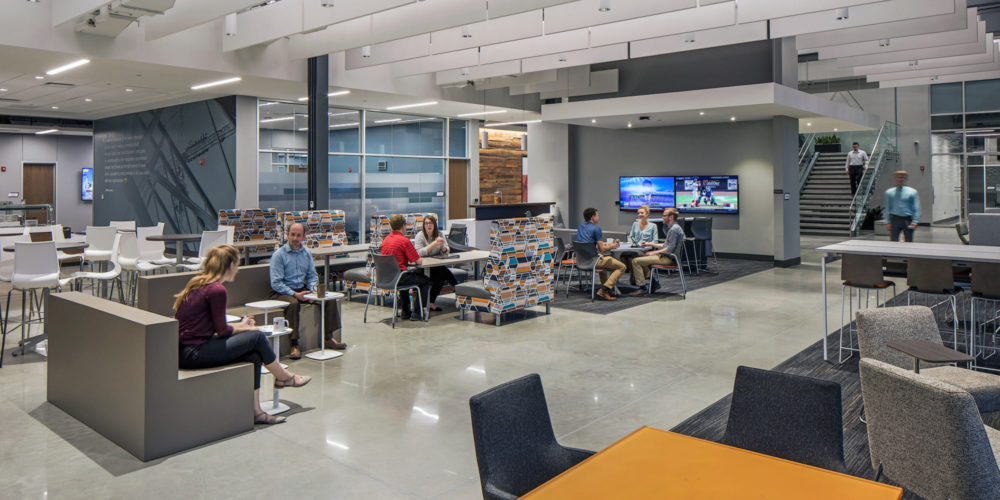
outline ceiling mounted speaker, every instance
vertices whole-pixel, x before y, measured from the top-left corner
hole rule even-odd
[[[334,7],[334,0],[320,0],[321,7]]]
[[[694,43],[696,40],[694,35],[692,34],[687,34],[684,40],[685,43]]]
[[[469,76],[470,72],[470,69],[466,67],[467,68],[462,68],[460,71],[460,75],[464,77],[465,77]]]
[[[488,147],[488,132],[484,131],[481,134],[481,141],[480,148],[483,149],[487,149]]]
[[[607,12],[611,10],[611,0],[600,0],[599,3],[599,9],[597,9],[601,12]]]
[[[361,48],[361,54],[363,58],[370,58],[371,56],[371,47],[370,45],[366,45]]]
[[[886,47],[890,45],[890,40],[888,39],[883,39],[879,40],[879,46],[882,47]]]
[[[849,17],[849,10],[846,6],[842,8],[838,8],[836,11],[836,19],[839,20],[847,20]]]
[[[237,13],[232,13],[225,16],[224,20],[225,28],[225,36],[231,37],[237,34]]]
[[[463,38],[472,38],[471,28],[467,25],[461,27],[461,34]]]

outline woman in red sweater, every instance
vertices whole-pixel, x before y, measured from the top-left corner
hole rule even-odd
[[[254,363],[254,422],[258,424],[275,424],[284,422],[286,418],[269,415],[262,410],[259,403],[260,369],[261,364],[274,375],[276,387],[301,387],[310,381],[311,377],[293,374],[282,368],[265,335],[257,329],[251,317],[245,317],[237,324],[227,324],[225,320],[227,299],[227,291],[223,283],[234,279],[238,271],[239,253],[234,246],[222,245],[210,249],[204,261],[202,271],[190,280],[182,292],[176,295],[174,307],[179,330],[179,367],[186,369],[195,369],[215,367],[242,361]]]

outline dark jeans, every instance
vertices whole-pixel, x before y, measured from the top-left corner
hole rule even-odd
[[[288,302],[289,306],[285,308],[284,317],[289,323],[289,327],[293,330],[289,335],[290,345],[297,346],[299,338],[300,304],[309,302],[300,301],[291,295],[284,295],[271,290],[270,298],[277,300]],[[327,331],[322,333],[329,339],[333,338],[335,341],[340,342],[339,335],[334,336],[333,333],[341,329],[341,322],[339,310],[336,302],[331,301],[326,304],[325,309],[325,326]],[[294,290],[295,292],[308,291],[307,287]]]
[[[214,336],[202,344],[194,345],[180,345],[179,358],[179,367],[183,369],[198,369],[216,367],[242,361],[254,363],[254,389],[260,389],[260,377],[261,365],[270,364],[276,360],[276,355],[272,350],[265,335],[258,330],[238,333],[224,338]]]
[[[906,216],[890,215],[890,223],[891,227],[890,232],[890,241],[899,241],[900,232],[902,232],[906,242],[913,242],[913,238],[914,230],[909,227],[911,221],[910,217]]]
[[[852,197],[856,193],[858,185],[864,173],[864,166],[862,165],[854,166],[856,165],[852,165],[848,167],[848,171],[850,179],[850,184]]]
[[[431,279],[424,274],[422,270],[404,272],[400,278],[398,284],[399,286],[410,285],[419,285],[421,300],[421,311],[426,309],[429,298],[429,294]],[[399,307],[405,317],[411,315],[410,295],[409,291],[400,294],[397,300],[399,300]],[[418,316],[422,316],[422,312],[418,312]]]
[[[431,285],[429,297],[429,302],[434,302],[439,295],[442,288],[445,282],[449,283],[453,286],[457,285],[457,280],[450,270],[446,267],[441,266],[430,268],[430,275]]]

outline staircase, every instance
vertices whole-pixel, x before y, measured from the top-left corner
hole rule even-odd
[[[849,237],[851,220],[850,206],[852,201],[849,176],[845,172],[846,153],[821,153],[810,173],[805,183],[800,196],[800,234]]]

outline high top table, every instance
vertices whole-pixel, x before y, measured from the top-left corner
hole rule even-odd
[[[183,263],[183,246],[185,242],[201,240],[201,234],[187,233],[183,233],[179,234],[171,234],[151,235],[146,237],[147,241],[175,242],[175,266],[178,267]]]
[[[479,275],[479,264],[489,258],[491,252],[483,250],[474,250],[465,252],[456,252],[448,254],[456,257],[439,258],[441,257],[425,257],[421,258],[421,265],[416,267],[424,269],[446,266],[452,266],[460,264],[471,263],[474,265],[474,275],[473,279],[477,279]]]
[[[328,301],[337,301],[345,296],[341,293],[327,291],[323,297],[319,297],[316,291],[305,295],[304,298],[311,301],[319,302],[321,307],[321,318],[320,333],[321,347],[319,351],[307,353],[305,357],[310,359],[322,361],[339,357],[343,355],[343,352],[325,348],[325,308]],[[331,307],[339,307],[336,302]]]
[[[324,282],[329,288],[329,270],[331,257],[333,256],[359,252],[367,252],[370,247],[368,244],[356,244],[352,245],[344,245],[325,247],[321,247],[309,249],[310,253],[313,257],[324,257]]]
[[[822,322],[823,359],[828,360],[827,346],[828,340],[826,273],[826,264],[836,255],[852,254],[857,255],[874,255],[883,257],[937,259],[961,263],[977,262],[1000,263],[1000,247],[954,244],[944,244],[905,242],[895,242],[884,240],[848,240],[815,249],[825,254],[821,260]]]

